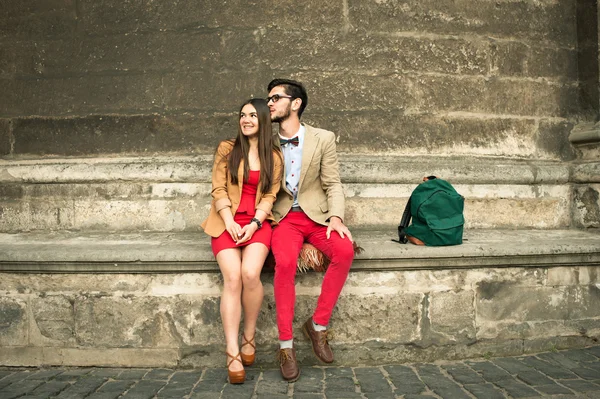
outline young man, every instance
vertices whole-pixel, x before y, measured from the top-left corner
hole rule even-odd
[[[292,382],[298,379],[300,372],[293,343],[293,323],[295,302],[295,278],[298,258],[303,242],[307,241],[323,252],[331,261],[325,274],[315,311],[302,327],[304,335],[311,340],[314,353],[322,362],[333,363],[333,354],[329,346],[327,326],[349,272],[354,256],[351,232],[344,224],[344,195],[339,173],[334,133],[301,123],[300,119],[308,100],[305,88],[300,82],[284,79],[275,79],[268,84],[268,104],[272,121],[279,123],[280,144],[284,157],[285,169],[280,190],[272,212],[278,224],[273,230],[271,247],[275,260],[274,288],[280,348],[278,355],[282,375],[285,380]]]

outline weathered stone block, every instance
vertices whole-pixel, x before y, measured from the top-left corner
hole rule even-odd
[[[362,341],[379,340],[386,342],[390,342],[406,344],[420,340],[419,320],[422,316],[420,306],[422,295],[416,293],[406,294],[400,293],[389,295],[376,294],[377,289],[373,289],[373,295],[348,295],[344,294],[340,297],[335,309],[333,318],[340,321],[335,323],[336,335],[340,342],[354,342],[358,339]],[[376,326],[376,332],[372,329]]]
[[[592,284],[585,286],[573,287],[571,290],[571,297],[572,307],[570,317],[569,319],[575,320],[584,319],[595,319],[596,321],[600,321],[600,287],[596,284]],[[596,326],[597,330],[600,326]]]
[[[75,298],[75,332],[78,345],[89,347],[124,347],[147,348],[175,348],[184,344],[184,337],[180,334],[180,329],[190,333],[200,334],[204,338],[215,335],[217,329],[214,325],[215,319],[206,327],[207,319],[205,315],[205,309],[219,309],[207,304],[215,302],[211,300],[195,303],[173,299],[161,300],[155,297],[90,297]],[[209,332],[206,328],[214,330]],[[184,324],[180,324],[183,319]]]
[[[392,74],[383,78],[379,76],[373,76],[367,73],[361,74],[350,71],[343,72],[318,74],[303,72],[294,75],[294,79],[301,81],[306,87],[309,94],[309,109],[316,110],[320,112],[327,111],[338,112],[343,111],[368,112],[374,109],[379,110],[403,110],[419,108],[419,91],[415,88],[414,79],[406,75]],[[339,132],[342,136],[345,132]]]
[[[572,168],[573,181],[577,183],[600,183],[600,162],[597,161],[600,157],[596,157],[594,161],[588,162],[584,162],[579,164],[575,163]]]
[[[535,121],[522,119],[466,117],[459,115],[437,116],[425,114],[413,114],[409,115],[397,112],[372,111],[370,112],[347,112],[336,114],[320,113],[307,115],[307,123],[323,128],[332,130],[340,135],[338,151],[354,154],[359,153],[373,153],[422,155],[436,153],[469,154],[507,156],[531,156],[535,149],[533,139],[536,129]],[[380,121],[387,121],[383,125]]]
[[[132,111],[137,112],[144,111],[149,112],[158,111],[162,105],[162,95],[161,80],[159,76],[147,74],[137,75],[93,76],[47,79],[18,79],[4,80],[5,85],[4,94],[0,99],[0,107],[5,115],[16,116],[28,116],[33,115],[42,116],[77,115],[91,113]]]
[[[74,316],[73,301],[69,297],[62,295],[52,295],[49,296],[34,298],[31,305],[33,320],[41,336],[57,345],[63,345],[74,342],[75,319]],[[48,344],[43,342],[42,345]]]
[[[574,45],[576,39],[575,22],[576,6],[571,2],[495,2],[463,0],[457,1],[446,0],[370,2],[351,0],[348,5],[350,24],[367,30],[386,31],[422,31],[444,34],[477,33],[493,36],[556,41],[569,45]]]
[[[178,346],[211,345],[224,345],[225,341],[220,313],[220,293],[219,295],[191,296],[179,298],[173,302],[170,312],[172,313],[173,323],[177,337],[180,342]],[[220,282],[218,287],[222,287],[222,282]]]
[[[0,119],[0,156],[10,155],[12,151],[12,142],[13,138],[12,133],[12,121],[8,119]]]
[[[166,75],[164,79],[165,97],[165,105],[168,110],[175,110],[182,111],[196,109],[206,112],[211,111],[227,112],[231,115],[236,115],[242,103],[247,99],[254,97],[266,97],[267,92],[266,87],[269,80],[266,76],[262,79],[254,74],[236,74],[236,76],[226,73],[221,74],[208,71],[183,74],[179,73]],[[223,138],[228,138],[237,135],[237,127],[235,127]]]
[[[2,297],[0,300],[0,346],[24,346],[29,344],[29,335],[28,330],[29,322],[27,314],[27,304],[22,300],[16,298],[6,297]]]
[[[574,81],[578,80],[577,69],[577,52],[571,49],[547,47],[535,46],[530,46],[523,42],[506,41],[508,42],[495,42],[493,45],[493,68],[501,76],[519,76],[535,78],[540,77],[564,79]]]
[[[577,185],[574,187],[573,212],[573,222],[577,227],[590,228],[596,228],[600,227],[600,185],[596,184],[590,184],[588,185]]]
[[[534,199],[526,198],[510,198],[493,200],[477,199],[467,200],[465,207],[465,218],[470,228],[563,228],[570,226],[568,202],[564,199],[554,198],[538,198]],[[487,214],[494,214],[493,220],[482,216]]]
[[[107,153],[128,153],[151,154],[158,152],[178,152],[188,154],[199,153],[213,153],[219,141],[237,135],[237,121],[236,117],[207,114],[155,115],[111,116],[93,116],[81,118],[44,118],[18,119],[14,121],[14,154],[21,154],[80,156]]]
[[[42,202],[24,202],[16,203],[9,201],[0,201],[2,212],[0,212],[0,230],[9,232],[24,231],[28,231],[32,229],[43,229],[53,230],[58,228],[63,229],[69,229],[74,227],[73,210],[70,204],[66,204],[60,201],[56,202],[40,201]]]
[[[525,287],[512,283],[495,283],[481,282],[477,289],[477,316],[482,321],[500,321],[504,320],[523,321],[531,321],[551,319],[563,320],[568,319],[569,305],[569,290],[563,287]]]
[[[575,151],[568,138],[573,126],[571,122],[564,121],[560,122],[554,122],[542,120],[539,125],[536,137],[536,146],[543,157],[552,156],[565,161],[571,160],[575,158]]]
[[[302,18],[298,18],[297,4],[287,0],[273,3],[263,0],[254,3],[250,6],[245,2],[238,0],[226,3],[213,0],[199,3],[191,0],[179,1],[176,8],[163,3],[123,2],[108,0],[97,2],[86,0],[80,4],[84,29],[90,33],[105,32],[122,32],[166,30],[178,30],[198,28],[256,28],[276,24],[291,29],[305,29],[306,27],[339,26],[344,22],[343,6],[340,2],[307,4],[302,9]]]
[[[0,23],[0,36],[17,36],[34,37],[63,36],[71,34],[74,32],[77,26],[77,17],[75,0],[51,0],[40,3],[22,2],[8,2],[3,5],[3,11]]]
[[[470,343],[475,342],[476,336],[474,297],[473,291],[460,291],[456,292],[444,292],[432,293],[429,300],[429,319],[430,325],[426,333],[431,341],[437,345],[443,345],[461,343]]]
[[[316,31],[285,31],[273,29],[268,31],[269,45],[261,49],[260,58],[265,66],[269,66],[273,70],[288,70],[292,69],[307,70],[343,71],[352,70],[386,75],[399,72],[431,72],[473,75],[474,74],[488,74],[489,45],[483,42],[443,38],[432,39],[427,37],[399,36],[375,33],[366,35]],[[281,53],[290,54],[286,57],[281,57]],[[310,58],[304,55],[311,54]]]
[[[29,67],[18,71],[20,75],[36,75],[53,76],[69,74],[102,73],[117,71],[131,75],[150,71],[161,72],[184,71],[210,71],[214,73],[222,71],[238,71],[246,73],[252,72],[260,63],[256,56],[256,46],[247,46],[248,42],[254,43],[261,40],[261,36],[252,31],[214,31],[192,31],[172,32],[155,31],[120,34],[105,36],[86,36],[63,40],[40,41],[33,50],[25,49],[30,55]],[[248,62],[239,63],[241,58]]]
[[[578,279],[579,284],[584,285],[596,284],[600,283],[600,266],[590,266],[586,267],[579,267],[578,271],[579,271]]]
[[[570,286],[579,284],[579,269],[572,267],[554,267],[548,269],[547,278],[547,285],[556,287],[563,286]]]
[[[502,115],[538,116],[567,116],[575,114],[578,110],[577,105],[578,90],[574,86],[538,81],[474,77],[465,77],[461,79],[451,76],[422,76],[415,79],[414,90],[420,94],[419,108],[423,111],[438,112],[442,111],[455,112],[469,112],[485,114]],[[569,144],[565,135],[563,146]],[[562,98],[566,100],[558,102],[555,98]]]

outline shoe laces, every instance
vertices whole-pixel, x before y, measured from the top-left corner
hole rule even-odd
[[[333,338],[334,335],[332,330],[326,330],[322,332],[318,335],[319,343],[319,345],[323,346],[327,344],[330,339],[334,339]]]
[[[291,360],[291,357],[287,349],[280,349],[277,354],[276,357],[278,361],[281,365],[285,364],[288,360]]]

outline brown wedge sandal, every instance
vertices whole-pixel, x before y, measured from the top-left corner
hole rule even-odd
[[[242,348],[246,345],[250,345],[254,350],[254,353],[250,354],[244,354],[244,353],[240,351],[243,366],[251,366],[255,361],[256,348],[255,344],[251,342],[255,340],[255,336],[254,334],[250,340],[249,341],[243,333],[243,336],[241,348]]]
[[[245,382],[246,375],[245,370],[233,371],[229,370],[229,367],[233,361],[238,361],[243,364],[243,363],[240,357],[240,352],[235,357],[226,352],[227,358],[228,383],[233,384],[241,384]],[[228,359],[231,358],[231,360]]]

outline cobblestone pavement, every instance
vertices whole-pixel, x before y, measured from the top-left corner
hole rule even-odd
[[[416,364],[388,365],[369,367],[303,367],[301,377],[296,383],[288,384],[282,380],[278,369],[261,369],[256,366],[247,369],[248,380],[242,385],[229,385],[226,381],[226,370],[210,368],[190,370],[156,369],[77,368],[0,368],[0,399],[39,399],[46,398],[77,399],[81,398],[100,399],[184,398],[189,399],[244,398],[353,399],[384,399],[393,398],[416,399],[438,398],[451,399],[550,398],[558,399],[579,398],[600,398],[600,345],[589,348],[550,352],[525,356]]]

